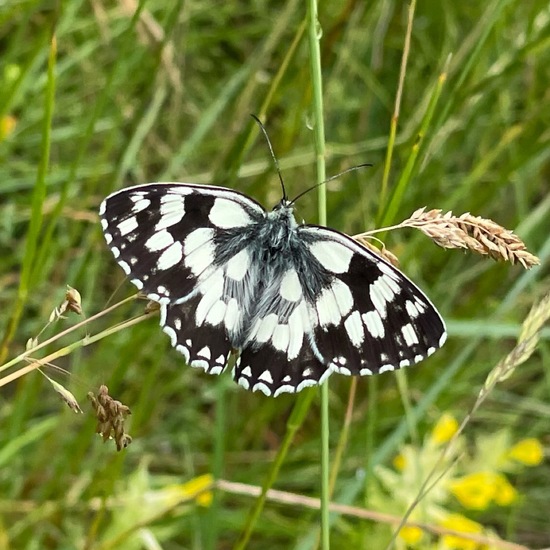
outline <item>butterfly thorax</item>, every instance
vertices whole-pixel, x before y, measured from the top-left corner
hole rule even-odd
[[[297,238],[296,231],[298,226],[294,217],[293,208],[284,200],[267,215],[264,222],[259,224],[258,240],[267,247],[267,251],[274,255],[291,253],[292,241]]]
[[[261,319],[270,311],[277,310],[283,322],[292,313],[298,302],[288,302],[281,294],[281,283],[290,271],[296,273],[306,298],[315,294],[328,282],[323,278],[312,276],[311,270],[306,270],[304,266],[313,262],[304,240],[299,233],[299,226],[295,220],[292,208],[288,201],[283,200],[280,204],[248,227],[225,231],[220,237],[223,241],[217,250],[224,252],[216,258],[216,263],[224,264],[245,249],[249,266],[245,276],[236,283],[227,277],[224,290],[225,299],[238,298],[241,305],[243,318],[249,321],[245,324],[250,328],[254,326],[254,319]],[[229,336],[234,347],[240,347],[248,336],[240,324]]]

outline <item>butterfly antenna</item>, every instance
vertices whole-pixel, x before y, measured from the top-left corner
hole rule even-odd
[[[276,168],[281,185],[283,193],[283,200],[286,201],[287,197],[286,191],[283,180],[278,161],[274,153],[273,148],[266,130],[263,124],[257,116],[251,113],[252,118],[256,121],[260,128],[265,138],[269,148],[274,164]]]
[[[309,192],[331,181],[336,179],[349,172],[357,170],[361,168],[368,167],[372,167],[373,165],[369,163],[363,163],[365,164],[360,164],[349,168],[333,176],[332,176],[327,179],[312,186],[301,193],[294,198],[290,203],[292,205],[300,198]]]

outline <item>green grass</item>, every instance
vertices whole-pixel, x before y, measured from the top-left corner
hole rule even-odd
[[[380,474],[408,444],[420,446],[445,410],[461,421],[470,412],[489,373],[512,349],[528,311],[549,289],[550,27],[547,1],[418,2],[414,10],[406,68],[400,68],[407,36],[408,3],[378,1],[320,4],[319,11],[327,177],[361,163],[373,163],[328,184],[327,225],[352,234],[401,221],[421,206],[484,216],[514,230],[543,263],[530,271],[463,252],[441,249],[413,229],[386,233],[385,244],[399,257],[403,270],[426,291],[448,321],[450,340],[439,353],[398,379],[394,374],[358,380],[353,405],[347,415],[352,380],[334,375],[328,389],[331,467],[336,466],[333,502],[404,517],[399,496],[381,485]],[[131,3],[11,2],[0,8],[0,119],[0,365],[20,356],[64,298],[67,284],[79,290],[86,319],[134,293],[104,244],[96,211],[102,199],[116,188],[149,181],[211,182],[241,190],[270,207],[280,199],[280,186],[267,148],[249,114],[254,112],[265,121],[291,197],[316,182],[314,88],[304,2],[160,2],[140,2],[138,12],[126,11]],[[283,459],[272,488],[307,497],[321,496],[321,393],[271,398],[243,391],[226,375],[215,379],[185,365],[153,318],[111,329],[142,314],[145,302],[130,301],[45,346],[0,374],[0,549],[73,548],[231,548],[241,539],[257,497],[218,490],[212,505],[198,506],[191,481],[206,473],[255,487],[264,485],[277,454]],[[471,443],[506,428],[512,443],[527,437],[548,441],[550,333],[545,328],[535,353],[489,393],[462,434]],[[509,475],[520,497],[512,504],[472,512],[450,498],[444,506],[484,525],[506,540],[533,547],[549,546],[550,471],[545,463]],[[252,527],[248,548],[314,548],[320,539],[320,510],[268,500]],[[121,452],[94,434],[96,421],[85,395],[102,384],[133,411],[125,425],[134,442]],[[332,512],[329,537],[333,548],[386,548],[397,525]],[[40,372],[30,372],[4,385],[33,360],[52,356],[45,372],[73,392],[85,414],[72,413]],[[313,192],[298,201],[297,218],[318,221],[318,203]],[[82,321],[69,313],[40,334],[40,343]],[[427,499],[415,512],[415,520],[432,525]],[[397,119],[392,127],[400,75],[404,75]],[[418,488],[430,472],[419,469]],[[471,446],[473,457],[486,456]]]

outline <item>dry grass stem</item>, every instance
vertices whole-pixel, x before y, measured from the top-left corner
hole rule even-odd
[[[528,269],[540,263],[539,259],[527,251],[526,247],[522,240],[511,231],[504,228],[491,220],[465,213],[459,216],[454,216],[450,211],[443,214],[441,209],[426,210],[425,208],[419,208],[410,217],[397,227],[412,227],[420,230],[442,248],[461,248],[470,250],[497,260],[508,261],[513,264],[520,263],[524,268]]]
[[[438,535],[451,535],[462,538],[477,545],[486,545],[495,549],[518,550],[529,550],[526,546],[489,536],[478,534],[458,531],[430,524],[406,521],[406,525],[418,527],[425,531]],[[329,507],[332,512],[346,516],[394,525],[401,524],[401,517],[354,506],[330,502]],[[305,507],[315,510],[320,509],[320,499],[270,488],[267,493],[268,500],[293,506]],[[227,493],[258,497],[261,493],[261,487],[219,479],[215,484],[217,488]]]

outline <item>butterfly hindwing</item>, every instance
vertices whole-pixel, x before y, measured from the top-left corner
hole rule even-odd
[[[318,279],[310,273],[308,278],[299,268],[302,263],[299,258],[305,252],[297,248],[281,270],[276,270],[268,277],[263,278],[260,299],[245,336],[241,354],[235,365],[234,378],[242,386],[253,391],[261,391],[267,395],[278,395],[284,392],[296,392],[307,386],[318,384],[323,380],[327,369],[311,346],[315,326],[308,301],[309,292],[312,287],[316,288],[325,277]]]
[[[164,332],[170,337],[172,346],[183,355],[189,366],[201,368],[210,374],[220,374],[225,367],[231,351],[231,345],[227,337],[225,329],[222,323],[215,324],[205,323],[198,326],[195,321],[197,306],[201,298],[199,294],[183,304],[167,305],[161,305],[160,323]]]
[[[299,356],[290,360],[286,353],[275,349],[270,345],[265,343],[257,347],[247,346],[242,352],[236,363],[233,375],[238,384],[245,388],[254,391],[260,391],[267,395],[277,396],[283,393],[293,393],[298,392],[307,387],[322,383],[332,372],[315,356],[312,350],[308,345],[304,345]]]

